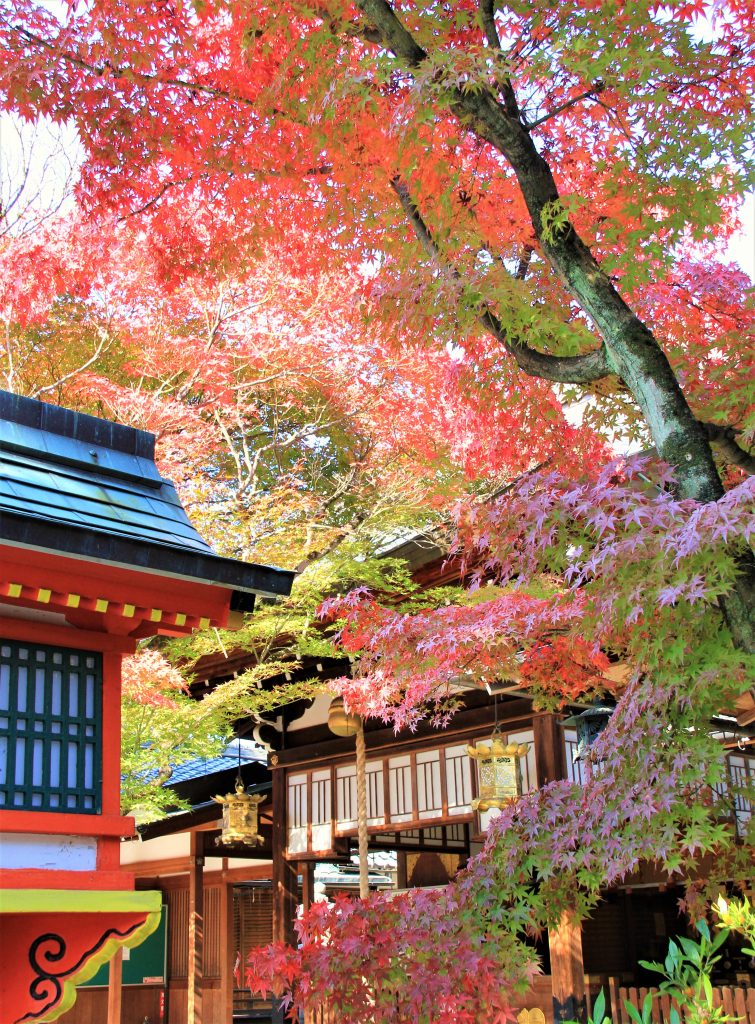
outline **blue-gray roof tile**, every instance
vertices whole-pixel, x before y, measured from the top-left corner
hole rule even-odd
[[[154,437],[148,433],[0,391],[0,539],[17,545],[93,558],[106,562],[210,582],[233,589],[266,595],[288,594],[294,573],[217,556],[191,525],[172,483],[161,476],[154,462]]]

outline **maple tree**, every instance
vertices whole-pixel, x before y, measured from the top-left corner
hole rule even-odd
[[[722,877],[738,878],[741,853],[708,792],[723,770],[706,723],[749,686],[753,671],[752,418],[749,281],[717,256],[736,223],[736,199],[752,186],[753,20],[749,0],[616,4],[593,0],[546,5],[464,0],[452,4],[372,1],[268,4],[249,0],[162,4],[115,0],[70,5],[62,17],[32,0],[15,0],[2,14],[6,104],[24,116],[76,121],[86,157],[77,195],[88,215],[100,218],[89,253],[102,246],[103,227],[143,241],[111,261],[122,278],[141,252],[149,251],[151,287],[141,272],[135,313],[121,319],[138,355],[126,369],[139,388],[102,373],[89,392],[125,418],[157,426],[169,461],[197,491],[195,513],[216,506],[219,540],[243,553],[348,551],[353,527],[378,493],[407,497],[417,525],[433,490],[421,465],[443,465],[438,509],[458,499],[438,450],[483,482],[456,510],[460,541],[479,589],[416,610],[359,590],[327,605],[360,669],[340,685],[352,707],[409,725],[432,703],[445,716],[451,680],[483,681],[502,667],[547,703],[613,690],[619,701],[583,790],[563,781],[528,797],[496,819],[486,847],[448,896],[475,943],[555,923],[566,905],[587,912],[600,889],[649,856],[674,871],[689,867],[701,850],[717,850]],[[213,288],[247,289],[251,266],[275,283],[276,319],[260,362],[248,316],[235,334]],[[277,960],[296,1002],[322,994],[324,968],[306,942],[299,960]],[[608,464],[607,445],[619,434],[653,447],[661,460]],[[419,953],[443,916],[421,908],[399,959]],[[315,366],[318,443],[309,449],[301,430],[313,421],[296,403]],[[265,480],[280,473],[270,437],[285,439],[286,501],[266,504]],[[45,263],[13,302],[12,322],[34,319]],[[367,967],[346,957],[329,959],[327,979],[357,985]],[[340,462],[359,419],[369,423],[368,469],[360,447]],[[363,951],[388,910],[376,899],[356,945]],[[330,943],[348,942],[352,918],[335,914],[326,921]],[[583,403],[584,428],[565,426],[563,402]],[[507,948],[506,982],[519,978],[526,953]],[[292,387],[269,403],[263,381],[272,374]],[[149,336],[157,294],[171,327]],[[306,327],[277,346],[269,340],[298,318]],[[296,543],[273,540],[280,521],[298,530]],[[452,1014],[466,996],[457,993],[431,1012]],[[628,668],[618,690],[609,673],[617,660]],[[316,946],[324,926],[314,918],[304,925]],[[262,455],[258,462],[246,439],[254,434]],[[505,480],[524,477],[491,501]],[[350,488],[327,505],[346,477]]]
[[[218,756],[225,747],[232,728],[234,708],[215,701],[197,702],[189,696],[185,678],[158,651],[145,649],[124,660],[123,673],[121,731],[121,804],[123,813],[137,815],[141,821],[162,816],[167,809],[187,806],[167,786],[177,765],[194,759]]]
[[[393,528],[425,526],[469,478],[480,455],[476,409],[470,408],[471,424],[449,431],[458,377],[455,361],[443,353],[432,361],[408,352],[403,360],[378,359],[384,346],[375,330],[366,335],[340,276],[338,294],[327,274],[297,276],[263,259],[238,277],[194,275],[179,287],[165,288],[151,255],[145,255],[128,229],[115,230],[109,242],[75,215],[52,220],[44,229],[7,240],[0,258],[7,272],[2,296],[6,345],[0,363],[7,388],[116,418],[156,433],[158,464],[178,484],[184,503],[206,537],[225,554],[298,568],[293,598],[257,608],[242,630],[211,632],[160,646],[185,673],[201,654],[243,648],[252,652],[258,664],[196,703],[188,696],[187,681],[153,649],[126,663],[123,708],[123,808],[138,808],[141,818],[161,814],[177,800],[164,786],[178,762],[219,751],[236,721],[308,695],[323,686],[318,679],[259,693],[262,683],[295,670],[306,653],[320,658],[336,651],[317,623],[317,610],[325,595],[358,584],[405,593],[413,586],[404,568],[391,558],[375,558],[375,550]],[[331,299],[324,314],[316,300],[327,294]],[[420,469],[429,463],[434,467],[430,483]],[[529,459],[524,443],[518,458]]]
[[[558,5],[557,10],[479,3],[391,6],[383,0],[317,5],[226,2],[158,6],[109,1],[70,6],[63,18],[28,0],[3,15],[7,103],[23,115],[75,120],[87,154],[79,194],[92,206],[151,217],[168,276],[207,259],[225,267],[251,250],[274,245],[277,258],[351,264],[371,258],[378,267],[371,291],[382,318],[470,348],[490,372],[513,377],[525,395],[542,398],[523,376],[619,394],[601,403],[605,418],[641,419],[660,456],[675,467],[681,495],[709,502],[723,493],[708,437],[721,439],[730,453],[740,450],[733,431],[751,428],[742,399],[743,371],[715,342],[737,328],[717,314],[747,282],[729,270],[726,294],[715,296],[702,268],[732,224],[732,199],[752,182],[747,158],[752,89],[752,29],[748,3],[642,3],[607,17],[603,2]],[[722,603],[737,643],[752,648],[752,563],[743,555],[742,571]],[[704,389],[679,382],[723,376],[741,401],[707,402]],[[654,313],[646,294],[660,291],[666,312],[688,326],[684,337]],[[689,318],[704,317],[705,346],[690,342]],[[676,267],[687,257],[696,264],[686,275]],[[747,315],[738,307],[732,314],[740,330]]]

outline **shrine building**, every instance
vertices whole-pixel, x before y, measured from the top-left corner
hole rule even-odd
[[[120,814],[120,695],[122,658],[134,652],[138,640],[158,634],[175,636],[211,626],[230,628],[254,607],[255,598],[289,594],[294,573],[217,556],[191,525],[172,484],[161,476],[154,462],[154,437],[149,433],[0,391],[0,942],[0,1018],[4,1024],[54,1020],[74,1003],[77,989],[122,947],[135,947],[159,926],[161,893],[135,890],[133,874],[120,868],[121,839],[134,834],[134,821]]]

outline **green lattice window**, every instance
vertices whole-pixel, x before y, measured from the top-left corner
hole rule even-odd
[[[10,641],[0,641],[0,808],[99,814],[101,807],[101,717],[102,659],[99,653]]]

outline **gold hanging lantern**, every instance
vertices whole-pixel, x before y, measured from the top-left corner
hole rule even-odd
[[[484,812],[492,808],[502,809],[522,794],[522,783],[520,761],[528,753],[529,744],[506,743],[495,730],[489,743],[476,746],[468,745],[468,755],[478,762],[479,784],[479,797],[472,802],[472,809]]]
[[[343,697],[338,696],[331,701],[328,714],[328,727],[333,734],[340,737],[348,737],[355,736],[358,730],[359,724],[359,716],[347,712],[345,708]]]
[[[235,782],[235,793],[211,798],[223,806],[222,833],[216,840],[216,844],[229,846],[241,844],[249,846],[263,845],[264,841],[258,830],[258,822],[259,804],[265,800],[264,794],[247,794],[240,775]]]

